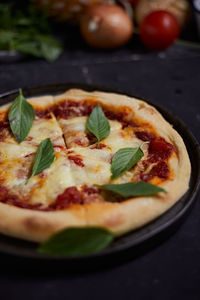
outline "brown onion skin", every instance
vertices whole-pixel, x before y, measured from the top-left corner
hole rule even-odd
[[[89,8],[82,18],[80,24],[80,29],[83,37],[88,44],[93,47],[97,48],[108,49],[117,48],[127,43],[132,36],[133,32],[133,22],[129,16],[120,6],[111,4],[100,4]],[[94,25],[95,29],[91,30]]]

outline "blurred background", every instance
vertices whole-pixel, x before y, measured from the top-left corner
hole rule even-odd
[[[128,54],[143,54],[164,51],[175,44],[198,51],[200,50],[200,29],[198,23],[200,19],[200,0],[191,1],[185,0],[29,0],[19,0],[17,1],[0,1],[0,59],[1,63],[11,62],[32,57],[41,58],[49,62],[56,60],[65,50],[70,53],[74,51],[82,51],[87,55],[94,53],[107,53],[106,56],[115,53],[120,49],[128,49]]]

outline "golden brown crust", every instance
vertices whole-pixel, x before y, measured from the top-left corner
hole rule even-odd
[[[24,209],[2,203],[0,203],[0,229],[1,233],[11,236],[31,241],[40,242],[44,241],[54,233],[64,228],[69,227],[86,226],[85,215],[85,208],[79,205],[75,205],[71,208],[67,210],[59,211],[38,211],[34,210]]]
[[[130,199],[119,203],[97,202],[82,205],[75,205],[65,210],[48,212],[17,208],[6,204],[0,203],[0,231],[5,234],[32,241],[41,242],[60,229],[73,226],[101,226],[107,228],[117,235],[119,235],[143,225],[154,219],[163,213],[179,200],[182,195],[187,191],[189,182],[191,168],[189,158],[183,141],[180,136],[155,108],[140,100],[122,95],[109,93],[97,92],[88,93],[81,90],[72,89],[63,94],[54,97],[40,98],[32,98],[31,101],[34,105],[43,105],[42,101],[46,101],[46,106],[58,103],[65,99],[71,99],[74,101],[79,101],[86,99],[115,107],[125,106],[132,109],[133,116],[150,123],[159,135],[169,142],[174,145],[178,154],[171,157],[169,161],[169,165],[174,175],[173,180],[167,180],[160,184],[168,193],[149,197],[139,197]],[[4,105],[0,110],[6,110]]]

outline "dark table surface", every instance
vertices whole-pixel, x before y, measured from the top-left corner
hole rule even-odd
[[[41,299],[45,300],[64,299],[153,299],[187,299],[191,300],[200,299],[200,201],[199,197],[190,214],[182,225],[171,237],[135,258],[122,264],[93,271],[81,270],[84,272],[69,272],[64,264],[59,271],[43,273],[39,264],[35,266],[35,270],[24,270],[14,263],[9,256],[0,256],[0,300],[20,299],[24,300]],[[108,52],[100,51],[92,51],[77,39],[73,44],[69,38],[68,48],[57,61],[51,64],[41,60],[28,59],[18,62],[0,65],[0,94],[16,88],[67,82],[94,84],[114,88],[120,88],[126,91],[157,102],[182,119],[199,141],[200,139],[200,51],[175,45],[163,53],[150,53],[141,48],[135,40],[123,49]]]

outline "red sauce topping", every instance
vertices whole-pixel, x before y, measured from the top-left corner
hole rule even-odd
[[[42,209],[42,204],[33,204],[25,203],[25,202],[20,200],[20,198],[16,195],[9,194],[9,192],[7,188],[3,186],[0,186],[0,200],[1,202],[6,204],[15,206],[26,209],[44,210],[46,209]]]
[[[81,204],[93,202],[101,200],[100,197],[100,190],[97,188],[93,187],[89,187],[86,185],[82,186],[82,191],[80,191],[74,186],[65,189],[65,190],[62,194],[58,195],[56,201],[53,203],[48,207],[43,207],[41,203],[35,204],[30,204],[23,201],[16,195],[9,194],[9,192],[7,188],[3,186],[0,186],[0,202],[22,208],[27,209],[31,209],[43,211],[48,211],[59,210],[67,208],[74,204]]]
[[[97,147],[97,144],[94,145],[90,148],[93,149],[102,149],[106,147],[106,145],[102,143],[101,144],[100,142],[99,147]]]
[[[53,145],[54,148],[59,148],[56,150],[58,151],[58,149],[62,150],[63,150],[67,149],[62,145]]]
[[[35,113],[36,117],[44,119],[50,119],[52,118],[52,114],[51,113],[52,109],[48,109],[44,110],[35,110]]]
[[[57,199],[56,200],[49,208],[49,210],[58,210],[68,208],[72,205],[75,204],[81,204],[93,202],[101,200],[100,199],[99,193],[100,193],[99,189],[94,187],[89,187],[86,185],[85,185],[82,187],[82,191],[80,191],[74,186],[65,189],[65,190],[62,194],[58,195]]]
[[[10,128],[9,121],[7,120],[3,120],[5,121],[0,121],[0,141],[3,141],[4,140],[12,134]]]
[[[89,195],[93,194],[100,193],[100,190],[96,187],[90,187],[86,185],[85,184],[82,188],[82,190],[85,194]]]
[[[86,101],[77,102],[69,100],[65,101],[64,101],[56,106],[55,111],[54,111],[57,117],[63,118],[66,119],[70,117],[72,117],[85,116],[90,114],[95,105],[90,103],[84,102]]]
[[[140,174],[140,180],[148,182],[146,181],[149,181],[152,177],[152,175],[150,174]]]
[[[57,210],[67,208],[73,204],[83,204],[83,198],[81,193],[75,186],[71,186],[73,187],[66,188],[64,192],[62,194],[58,195],[56,200],[50,207],[50,209],[55,209]]]
[[[136,132],[135,131],[135,135],[137,136],[137,138],[142,140],[143,141],[149,141],[149,142],[154,140],[156,138],[154,134],[149,132],[143,131],[140,132],[140,131]]]
[[[3,120],[5,121],[0,121],[0,129],[4,128],[8,128],[9,126],[9,121],[7,120]]]
[[[139,180],[148,181],[152,179],[152,178],[156,176],[164,180],[166,180],[169,176],[170,174],[168,166],[165,161],[161,161],[151,169],[150,173],[146,174],[140,174],[139,178],[141,179]]]
[[[84,146],[84,147],[88,146],[88,139],[85,137],[78,137],[80,138],[75,138],[74,141],[75,144],[80,146]]]
[[[82,159],[79,155],[70,155],[69,154],[68,159],[71,160],[77,165],[81,167],[84,167],[85,166]]]
[[[66,119],[72,117],[87,116],[91,113],[96,104],[91,103],[88,101],[83,101],[77,102],[69,100],[66,100],[57,105],[54,111],[55,115],[58,117]],[[107,108],[103,107],[103,110],[107,118],[111,120],[116,120],[122,123],[122,127],[124,128],[130,125],[130,126],[134,127],[138,126],[133,120],[127,121],[126,119],[128,115],[129,114],[125,111],[121,112],[116,112],[111,109],[110,110]]]
[[[117,112],[109,110],[105,108],[103,108],[103,110],[107,118],[111,120],[116,120],[120,122],[122,122],[127,115],[127,113],[125,112]]]
[[[160,162],[155,166],[152,168],[151,173],[152,176],[157,176],[162,179],[166,179],[168,178],[170,173],[169,171],[168,164],[167,166],[166,162],[162,161]]]
[[[130,120],[131,121],[121,121],[122,125],[122,129],[123,129],[129,126],[134,127],[138,127],[138,126],[134,121]]]
[[[171,155],[174,150],[174,146],[164,140],[163,138],[157,138],[153,140],[150,143],[149,147],[149,151],[148,160],[153,163],[158,161],[168,159]]]

